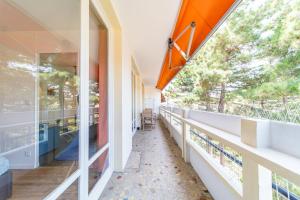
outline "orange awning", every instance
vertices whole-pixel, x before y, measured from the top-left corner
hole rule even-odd
[[[188,48],[190,38],[192,38],[191,43],[189,56],[193,54],[205,39],[218,23],[226,13],[234,4],[235,0],[183,0],[174,31],[171,38],[174,42],[179,35],[181,37],[175,42],[185,53]],[[157,88],[162,90],[174,77],[180,70],[185,63],[187,58],[183,57],[176,48],[172,48],[171,63],[169,57],[169,50],[167,50],[164,62],[161,70],[159,79],[157,83]],[[187,29],[192,22],[196,22],[196,26],[194,30],[194,37],[191,37],[192,28]],[[183,32],[186,28],[187,32]]]

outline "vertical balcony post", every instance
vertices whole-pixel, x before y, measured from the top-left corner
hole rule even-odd
[[[160,105],[158,114],[157,119],[161,119],[160,118],[162,114],[161,106]]]
[[[272,175],[271,171],[261,166],[254,160],[248,155],[243,155],[243,200],[272,200]],[[246,144],[253,147],[257,148],[266,147],[269,145],[270,136],[269,135],[269,120],[264,120],[242,119],[241,124],[241,141]]]
[[[168,128],[171,138],[172,136],[172,117],[171,112],[172,114],[173,109],[171,106],[169,109],[170,113],[169,114],[169,119]]]
[[[188,141],[190,133],[190,126],[186,123],[183,120],[182,125],[182,142],[183,140],[182,149],[182,155],[184,159],[185,162],[190,162],[190,151]],[[182,115],[182,116],[184,119],[188,119],[189,111],[189,110],[184,109]]]
[[[212,152],[212,147],[209,142],[206,142],[206,150],[208,154],[212,155],[213,151]],[[212,140],[212,138],[208,136],[206,136],[207,140],[210,141]]]
[[[220,164],[224,166],[225,164],[225,160],[224,153],[222,152],[220,152]],[[224,150],[224,145],[222,144],[220,144],[221,149]]]
[[[160,119],[163,123],[164,122],[165,114],[164,110],[162,110],[164,109],[160,107]]]
[[[167,113],[166,110],[164,110],[164,115],[163,114],[164,118],[163,118],[164,119],[163,122],[164,122],[164,126],[167,128]],[[166,108],[165,108],[166,109]]]

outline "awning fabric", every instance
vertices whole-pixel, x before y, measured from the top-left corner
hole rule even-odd
[[[190,50],[190,55],[192,55],[197,49],[209,34],[222,18],[226,13],[234,4],[235,0],[183,0],[181,7],[173,33],[171,39],[174,40],[182,33],[185,28],[189,26],[193,22],[197,23],[196,24]],[[160,74],[160,76],[156,86],[157,88],[162,90],[174,77],[178,73],[182,67],[186,63],[186,59],[179,53],[180,52],[173,47],[171,57],[171,64],[170,66],[169,54],[169,50],[167,50]],[[188,49],[188,45],[190,38],[190,34],[193,29],[188,29],[176,42],[184,52]]]

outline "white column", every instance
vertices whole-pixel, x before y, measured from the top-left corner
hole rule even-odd
[[[220,164],[224,166],[225,162],[225,160],[224,153],[220,153]],[[220,144],[220,149],[221,147],[224,151],[224,145],[222,144]]]
[[[183,148],[182,155],[185,161],[186,162],[190,162],[190,151],[189,147],[190,148],[188,143],[188,139],[190,134],[190,126],[183,121],[182,126],[182,132],[183,140],[182,138],[183,144]],[[188,119],[189,110],[183,110],[183,112],[182,117],[186,119]]]
[[[168,122],[168,128],[171,138],[172,136],[172,132],[171,134],[172,128],[172,123],[171,125],[172,121],[172,115],[170,113],[172,113],[172,109],[173,111],[172,107],[169,107],[169,112],[170,110]]]
[[[212,138],[208,136],[206,136],[207,141],[208,140],[206,143],[206,149],[207,153],[211,155],[212,153],[212,147],[209,143],[208,141],[213,140],[212,139]]]
[[[163,110],[162,119],[164,125],[166,128],[166,115],[167,115],[165,110]],[[165,109],[165,108],[164,107],[164,109]]]
[[[243,155],[243,200],[272,200],[272,175],[271,171],[261,166],[254,160],[248,155]],[[253,147],[257,148],[261,148],[269,146],[270,135],[269,137],[269,120],[264,120],[242,119],[241,126],[241,141],[246,144]]]

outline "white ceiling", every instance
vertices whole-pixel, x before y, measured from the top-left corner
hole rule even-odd
[[[132,50],[138,66],[140,67],[141,75],[145,84],[151,86],[155,86],[159,76],[167,47],[167,40],[171,34],[176,21],[177,15],[179,11],[181,0],[113,0],[114,6],[116,7],[122,26],[124,32],[129,41],[129,45]]]
[[[45,0],[41,1],[33,0],[9,0],[8,3],[19,9],[26,15],[34,19],[34,21],[38,23],[48,30],[50,31],[55,30],[79,30],[80,26],[80,1],[72,0]]]

